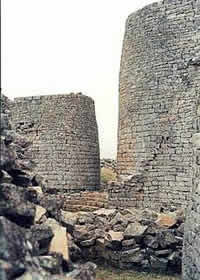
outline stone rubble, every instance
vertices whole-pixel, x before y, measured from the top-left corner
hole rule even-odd
[[[0,280],[7,280],[17,279],[22,280],[65,280],[69,279],[86,280],[94,280],[96,266],[90,263],[86,264],[73,266],[69,258],[69,249],[66,228],[60,223],[60,219],[62,202],[48,197],[43,191],[45,187],[45,181],[38,175],[33,172],[34,164],[27,155],[24,155],[24,151],[31,143],[21,136],[17,134],[10,122],[9,101],[5,96],[1,95],[0,104],[1,102],[1,128],[0,143],[1,147],[0,162]]]

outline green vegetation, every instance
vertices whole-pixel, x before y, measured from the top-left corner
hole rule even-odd
[[[146,272],[125,271],[114,269],[100,267],[99,267],[97,271],[97,275],[96,279],[99,280],[180,280],[181,278],[181,276],[180,275],[174,276],[166,276],[158,274],[153,274]]]
[[[115,181],[116,179],[116,175],[111,169],[103,167],[102,169],[101,167],[101,182],[104,183],[108,183],[108,181]]]

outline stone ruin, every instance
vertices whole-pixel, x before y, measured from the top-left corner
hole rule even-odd
[[[185,234],[183,252],[183,280],[198,280],[200,274],[199,265],[200,261],[199,246],[200,193],[199,189],[200,109],[199,87],[200,83],[200,46],[199,42],[200,2],[196,0],[164,0],[145,7],[129,16],[126,25],[121,62],[120,77],[118,144],[117,165],[118,181],[109,185],[109,208],[123,208],[130,207],[154,209],[158,212],[168,209],[187,208],[188,219],[185,224]],[[33,145],[24,150],[24,155],[36,160],[38,173],[48,178],[48,193],[55,193],[99,189],[99,158],[98,135],[93,102],[90,98],[79,95],[65,95],[24,98],[16,99],[12,107],[12,119],[17,131],[26,136]],[[62,212],[61,220],[71,235],[71,247],[81,255],[93,258],[97,254],[121,268],[132,268],[136,266],[144,268],[157,268],[181,267],[181,253],[183,237],[184,219],[177,216],[157,216],[148,211],[147,219],[142,211],[133,219],[133,212],[108,210],[91,214],[76,215]]]
[[[117,170],[119,184],[110,185],[109,196],[109,203],[114,207],[132,207],[162,209],[172,209],[186,206],[190,198],[190,194],[193,184],[195,160],[191,140],[193,134],[199,131],[199,121],[198,116],[200,112],[199,106],[200,70],[200,2],[195,0],[184,1],[180,0],[165,0],[147,6],[129,16],[126,23],[121,62],[120,75],[119,114],[118,137]]]
[[[95,111],[94,101],[90,98],[79,93],[75,94],[71,94],[55,95],[39,96],[16,98],[12,104],[11,111],[13,124],[17,132],[27,137],[32,144],[25,152],[25,155],[32,159],[36,163],[36,167],[35,171],[40,175],[48,179],[47,185],[49,193],[58,193],[77,192],[89,190],[95,190],[99,189],[100,179],[100,164],[99,147],[98,132]]]

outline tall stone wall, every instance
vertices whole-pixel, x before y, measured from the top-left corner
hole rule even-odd
[[[121,61],[120,80],[118,142],[117,167],[119,181],[124,176],[133,175],[122,187],[110,188],[110,205],[117,206],[160,207],[174,206],[179,207],[187,204],[192,184],[193,162],[191,140],[193,132],[200,128],[194,122],[197,112],[200,83],[200,2],[193,0],[173,0],[168,0],[152,4],[130,15],[127,19]]]
[[[34,97],[16,98],[12,109],[12,120],[18,132],[27,136],[32,143],[31,147],[27,148],[26,155],[33,159],[36,164],[37,173],[47,178],[48,182],[48,191],[53,193],[61,191],[64,192],[86,190],[94,190],[99,187],[100,175],[100,162],[99,151],[98,132],[95,111],[94,101],[90,98],[81,94],[68,94],[63,95],[35,96]]]
[[[187,208],[186,219],[184,233],[183,259],[182,261],[183,267],[182,272],[183,270],[183,275],[182,280],[196,280],[200,279],[200,251],[199,253],[200,236],[200,184],[199,180],[200,176],[200,133],[194,134],[192,139],[194,150],[193,149],[194,165],[194,173],[193,184],[192,188],[191,199]],[[197,122],[199,127],[200,123],[200,106],[198,112],[199,117],[196,120],[196,124]]]

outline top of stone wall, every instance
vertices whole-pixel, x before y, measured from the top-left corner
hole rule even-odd
[[[94,103],[94,101],[91,97],[84,95],[81,93],[72,93],[68,94],[61,94],[45,95],[32,96],[24,97],[20,97],[14,98],[14,102],[18,103],[19,102],[28,102],[32,100],[48,100],[64,98],[78,98],[85,99],[89,100]]]
[[[126,23],[126,27],[131,19],[131,18],[135,17],[140,16],[141,18],[147,14],[149,14],[151,10],[151,12],[153,12],[159,9],[160,10],[162,9],[163,12],[165,12],[166,7],[169,6],[169,5],[174,7],[175,9],[177,5],[184,4],[184,2],[187,6],[187,3],[191,2],[191,3],[196,1],[194,0],[185,0],[187,1],[181,0],[164,0],[160,1],[156,1],[143,7],[144,8],[139,9],[136,11],[130,14],[127,18]]]
[[[2,94],[0,94],[0,111],[1,113],[5,113],[9,114],[10,113],[9,110],[10,112],[10,107],[12,104],[12,102],[9,98]]]

